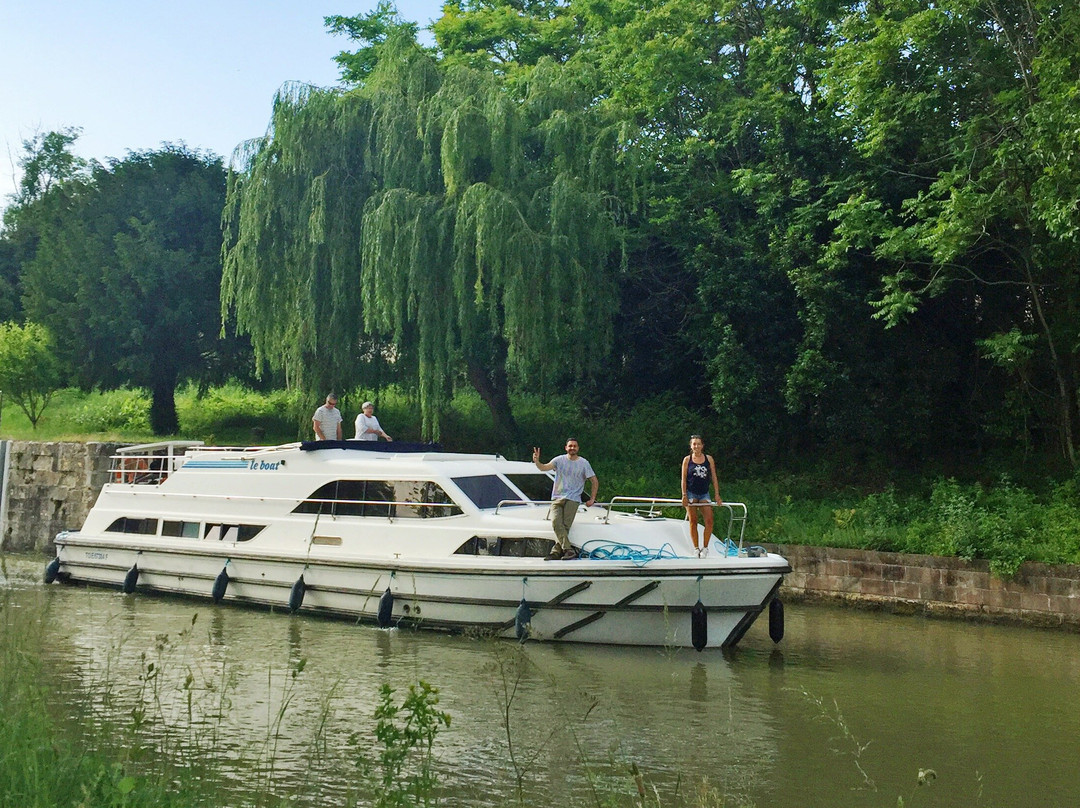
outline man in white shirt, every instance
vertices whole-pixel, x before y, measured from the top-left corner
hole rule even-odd
[[[337,408],[337,397],[333,392],[326,397],[325,404],[317,409],[312,417],[315,440],[342,440],[342,417],[340,412]]]
[[[367,401],[362,404],[362,411],[357,417],[355,423],[355,440],[370,441],[377,441],[380,436],[389,441],[393,439],[382,429],[377,418],[373,416],[374,406],[372,402]]]

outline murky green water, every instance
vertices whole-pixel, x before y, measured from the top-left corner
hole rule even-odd
[[[45,628],[51,641],[50,669],[92,701],[95,714],[123,715],[135,701],[147,704],[163,732],[184,725],[226,759],[274,758],[278,787],[287,788],[291,778],[315,778],[329,806],[354,777],[348,735],[359,731],[361,745],[370,741],[380,684],[403,689],[420,678],[438,687],[453,723],[435,742],[447,806],[517,805],[511,744],[528,806],[595,805],[615,794],[619,805],[638,804],[627,766],[636,762],[664,806],[698,805],[701,785],[756,806],[896,806],[901,795],[909,805],[1071,806],[1080,804],[1080,641],[1076,634],[929,620],[819,607],[787,606],[787,638],[775,648],[760,620],[733,654],[511,643],[371,628],[313,618],[91,589],[38,584],[39,563],[8,560],[8,586],[17,589],[13,605],[46,609]],[[151,683],[138,679],[149,660],[163,673]],[[238,788],[255,775],[246,764],[233,771]],[[916,786],[918,771],[930,767],[937,776],[928,786]],[[303,658],[307,666],[294,678],[290,673]]]

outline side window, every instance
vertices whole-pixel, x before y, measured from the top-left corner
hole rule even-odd
[[[463,512],[439,484],[429,481],[410,481],[338,480],[323,485],[293,509],[294,513],[320,513],[324,515],[407,518],[432,518],[458,515]]]
[[[364,514],[364,507],[363,502],[367,499],[365,489],[365,482],[358,480],[342,480],[337,481],[334,499],[338,501],[334,502],[334,513],[339,516],[360,516]]]
[[[469,555],[513,557],[543,557],[549,553],[554,543],[551,539],[535,537],[489,537],[473,536],[456,550],[454,554]]]
[[[120,517],[113,522],[106,530],[108,532],[115,532],[132,534],[157,535],[158,520],[151,518],[138,518]]]
[[[200,534],[200,524],[197,522],[163,520],[162,527],[162,536],[190,538],[199,538]]]
[[[338,481],[333,481],[322,486],[314,492],[294,509],[293,513],[318,513],[331,514],[333,510],[333,502],[336,498]]]
[[[231,524],[222,524],[208,523],[205,528],[204,538],[212,541],[241,542],[250,541],[264,529],[265,525]]]
[[[397,503],[417,503],[415,504],[397,504],[395,508],[397,518],[436,518],[462,514],[461,509],[450,498],[442,487],[432,481],[395,481],[394,486],[394,498]]]
[[[520,496],[514,491],[497,475],[477,475],[464,477],[456,477],[452,480],[475,505],[482,509],[495,508],[499,502],[506,500],[521,500]]]
[[[386,481],[367,481],[365,498],[368,503],[394,502],[395,497],[394,483]],[[363,516],[372,516],[387,517],[393,515],[395,509],[393,505],[366,504],[363,511]]]
[[[265,525],[249,525],[243,524],[238,526],[237,542],[243,542],[250,541],[264,529]]]
[[[393,501],[393,485],[385,482],[356,480],[337,480],[323,485],[297,506],[292,512],[344,516],[390,516],[390,506],[372,503]]]

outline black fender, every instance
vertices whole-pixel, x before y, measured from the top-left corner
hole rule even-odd
[[[377,614],[377,623],[380,628],[387,628],[391,626],[394,602],[394,596],[388,586],[381,596],[379,602]]]
[[[295,613],[301,608],[307,589],[303,574],[302,574],[293,585],[291,589],[288,606],[291,613]]]
[[[769,608],[769,636],[775,643],[779,643],[784,637],[784,611],[782,602],[778,598],[774,598],[771,602]]]
[[[60,560],[58,556],[49,562],[45,569],[44,576],[44,581],[46,584],[50,584],[54,582],[58,575],[60,567]]]
[[[213,602],[218,603],[224,598],[230,579],[227,571],[227,567],[224,567],[215,580],[212,591]]]
[[[523,642],[530,636],[531,630],[531,626],[532,612],[526,600],[522,598],[515,614],[514,624],[515,628],[515,634],[518,640]]]
[[[137,585],[139,574],[137,563],[126,573],[123,584],[123,592],[126,594],[133,594]]]
[[[693,647],[700,652],[708,645],[708,617],[706,609],[699,599],[691,610],[691,639]]]

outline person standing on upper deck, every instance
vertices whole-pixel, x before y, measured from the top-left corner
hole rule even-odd
[[[336,405],[338,400],[335,394],[331,392],[326,397],[325,404],[317,409],[312,418],[315,440],[342,440],[342,416]]]
[[[707,555],[714,522],[713,503],[709,498],[710,479],[720,505],[719,489],[714,458],[704,453],[704,444],[701,435],[692,435],[690,441],[690,455],[686,456],[682,463],[682,506],[686,508],[689,520],[691,538],[697,557],[701,558]],[[704,520],[702,542],[699,547],[698,530],[699,511]]]
[[[369,441],[377,441],[380,436],[389,441],[393,439],[382,428],[377,418],[373,415],[374,409],[373,401],[365,401],[362,406],[362,410],[355,420],[355,435],[354,440]]]
[[[552,492],[552,503],[549,514],[557,540],[548,557],[549,560],[569,560],[579,557],[569,541],[569,532],[580,504],[586,481],[591,484],[591,493],[585,504],[587,508],[595,504],[598,488],[598,479],[588,460],[579,456],[579,445],[576,438],[568,438],[565,445],[565,454],[555,457],[548,464],[540,461],[540,447],[533,447],[533,463],[542,471],[555,470],[556,474]]]

